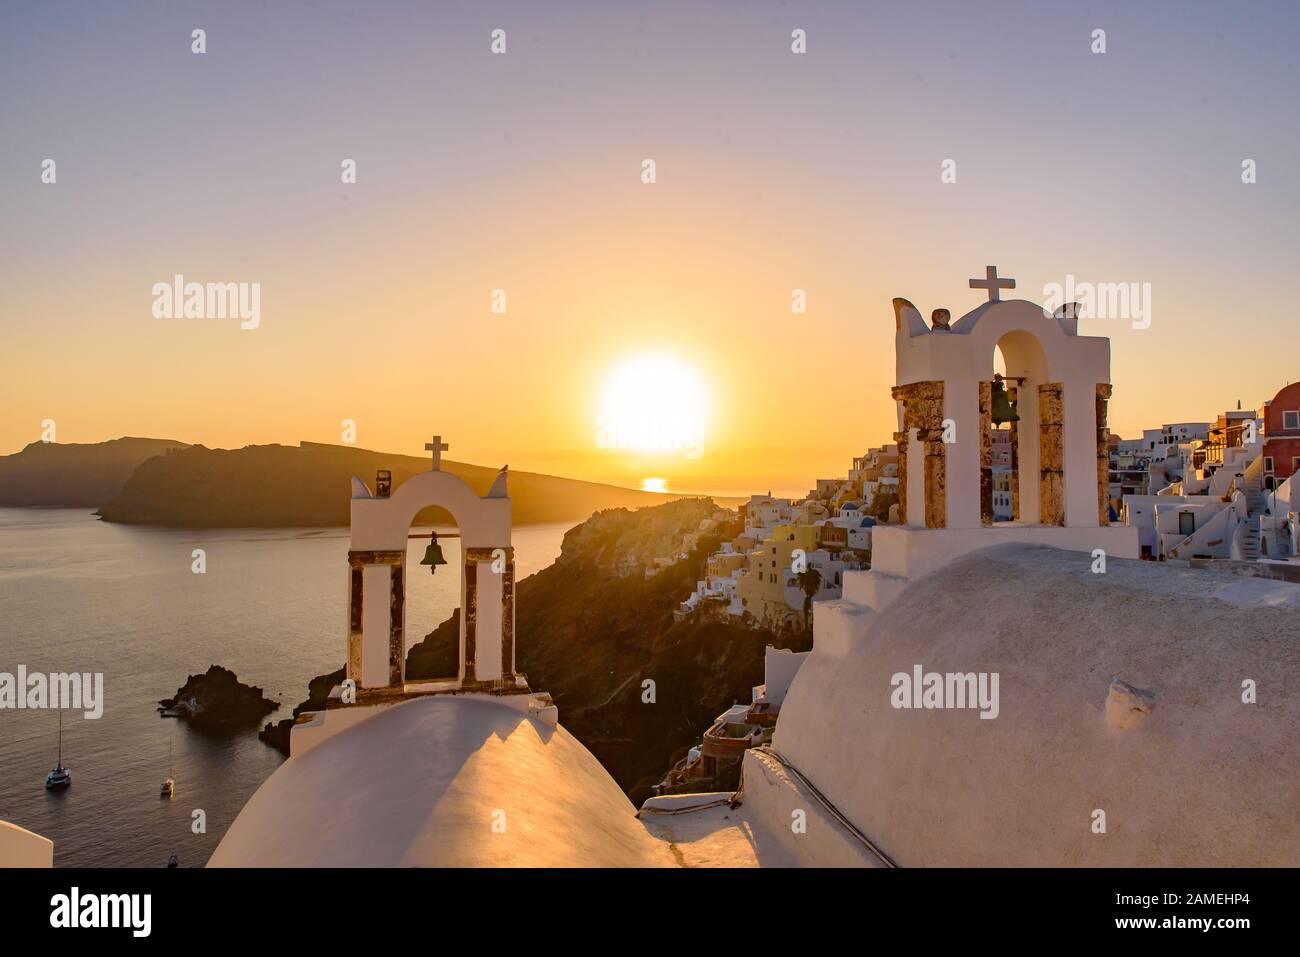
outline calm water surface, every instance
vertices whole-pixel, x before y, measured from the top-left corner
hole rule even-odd
[[[183,866],[202,866],[248,798],[283,759],[250,730],[219,738],[206,737],[156,713],[156,700],[172,695],[189,675],[220,663],[282,705],[268,720],[286,717],[306,696],[306,681],[343,665],[346,641],[347,529],[259,529],[181,530],[130,527],[99,522],[89,509],[0,509],[0,672],[16,673],[19,663],[32,672],[104,672],[104,710],[98,721],[70,711],[63,716],[64,763],[73,770],[73,785],[62,793],[45,792],[42,781],[56,759],[57,712],[0,709],[0,817],[54,840],[56,866],[162,866],[174,851]],[[457,606],[458,577],[447,569],[433,577],[422,568],[407,573],[407,640],[419,640]],[[567,524],[515,528],[516,572],[521,579],[556,559]],[[172,745],[177,794],[171,802],[158,798],[159,783],[168,775],[168,744]],[[207,574],[192,574],[191,551],[206,550]],[[450,570],[458,567],[458,540],[442,541]],[[207,833],[191,833],[192,811],[206,812]],[[407,567],[418,562],[428,541],[411,540]]]

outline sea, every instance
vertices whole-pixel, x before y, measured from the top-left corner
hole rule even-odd
[[[189,675],[219,663],[282,705],[265,720],[279,720],[306,698],[309,678],[340,668],[346,658],[347,528],[186,530],[126,526],[99,521],[90,509],[0,508],[0,671],[103,673],[103,717],[87,720],[79,710],[62,712],[62,761],[73,773],[72,787],[58,793],[44,790],[44,777],[55,764],[59,732],[59,711],[0,708],[0,818],[54,840],[54,866],[162,867],[173,853],[181,866],[203,866],[246,801],[284,759],[249,730],[207,737],[178,720],[158,716],[157,701],[174,695]],[[411,539],[408,552],[407,633],[412,644],[448,617],[458,604],[458,577],[446,569],[432,576],[417,564],[429,540]],[[513,534],[517,574],[522,579],[557,559],[564,533],[575,523],[515,527]],[[441,541],[450,569],[458,567],[459,540]],[[159,785],[169,775],[177,784],[172,800],[159,798]],[[205,571],[195,574],[195,549],[202,549]]]

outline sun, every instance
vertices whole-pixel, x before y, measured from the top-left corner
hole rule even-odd
[[[627,450],[644,453],[679,453],[688,458],[702,457],[704,434],[710,407],[708,393],[697,373],[683,362],[667,355],[642,355],[624,361],[608,375],[600,397],[598,412],[598,443],[602,448]]]

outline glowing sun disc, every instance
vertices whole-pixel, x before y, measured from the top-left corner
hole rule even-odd
[[[598,443],[602,448],[623,449],[646,453],[684,452],[688,458],[699,458],[702,453],[704,432],[709,406],[707,391],[694,371],[671,357],[651,355],[636,357],[621,364],[608,377],[601,395],[598,416],[599,430]]]

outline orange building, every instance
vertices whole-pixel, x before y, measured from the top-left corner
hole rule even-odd
[[[1266,403],[1263,411],[1264,467],[1264,486],[1269,489],[1278,487],[1300,468],[1300,381],[1283,387],[1270,402]]]

